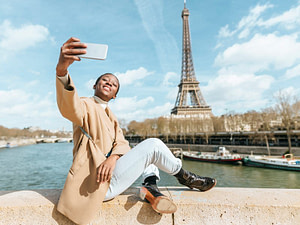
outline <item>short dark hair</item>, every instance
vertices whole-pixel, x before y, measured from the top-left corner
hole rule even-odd
[[[103,76],[108,75],[113,75],[117,80],[118,84],[118,88],[116,94],[118,93],[120,87],[120,83],[118,78],[112,73],[105,73],[101,75],[97,78],[97,79],[94,85],[97,85],[99,81]]]

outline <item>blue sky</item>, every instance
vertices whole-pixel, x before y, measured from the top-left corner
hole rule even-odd
[[[145,119],[168,115],[174,106],[180,80],[182,45],[182,25],[181,12],[183,8],[183,0],[125,0],[49,1],[35,0],[21,1],[1,1],[0,9],[0,125],[21,128],[32,126],[38,126],[44,129],[72,129],[71,123],[60,116],[56,105],[55,84],[55,69],[61,45],[71,36],[79,37],[82,42],[109,44],[108,55],[106,61],[89,60],[85,59],[72,65],[69,70],[80,96],[93,96],[92,84],[99,75],[106,72],[113,72],[120,78],[121,86],[117,99],[111,102],[110,106],[120,120],[127,122],[134,120],[141,121]],[[299,36],[300,14],[300,0],[247,1],[231,0],[187,0],[187,7],[191,13],[189,18],[191,34],[193,61],[197,78],[205,100],[212,108],[213,113],[218,116],[230,111],[241,113],[251,110],[260,110],[275,104],[274,95],[281,90],[295,96],[300,96],[300,40]]]

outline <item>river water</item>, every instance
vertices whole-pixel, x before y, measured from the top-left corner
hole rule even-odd
[[[41,144],[4,149],[0,149],[0,190],[51,189],[59,189],[63,188],[66,176],[72,161],[72,143],[55,143],[53,144]],[[190,161],[183,160],[183,167],[200,175],[214,177],[218,180],[217,187],[236,187],[259,188],[287,188],[291,189],[300,188],[300,172],[248,167],[240,165],[228,165]],[[175,178],[162,172],[159,186],[179,186]],[[139,178],[132,186],[140,186],[142,182]]]

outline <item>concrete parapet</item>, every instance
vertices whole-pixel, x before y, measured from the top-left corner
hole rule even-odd
[[[201,192],[179,187],[165,187],[161,189],[164,194],[171,197],[177,205],[178,209],[174,214],[167,214],[161,215],[152,210],[149,204],[139,199],[138,194],[138,188],[131,188],[121,195],[110,201],[103,204],[103,208],[91,224],[118,224],[122,225],[145,224],[187,225],[214,224],[218,225],[227,224],[239,224],[243,225],[266,224],[278,224],[291,225],[300,224],[300,189],[261,189],[239,188],[215,188],[207,192]],[[69,225],[73,224],[72,222],[56,211],[56,206],[61,190],[52,190],[12,191],[0,191],[0,225],[49,225],[53,224],[64,225]]]

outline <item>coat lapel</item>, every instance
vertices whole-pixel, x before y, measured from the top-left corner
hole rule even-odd
[[[115,138],[114,121],[112,117],[112,114],[109,108],[107,106],[106,109],[102,109],[104,108],[94,99],[94,100],[97,104],[99,109],[101,119],[103,122],[108,131],[109,136],[114,140]]]

